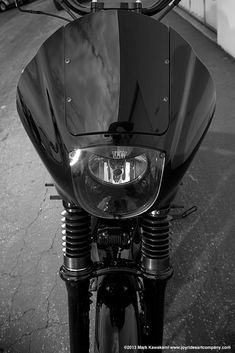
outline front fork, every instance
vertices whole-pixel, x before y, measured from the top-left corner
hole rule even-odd
[[[163,338],[164,308],[165,291],[168,279],[172,276],[173,271],[170,262],[170,226],[169,207],[160,210],[156,210],[143,215],[140,222],[141,228],[141,265],[145,275],[143,279],[143,296],[142,301],[143,305],[144,321],[141,340],[143,346],[145,347],[144,352],[152,352],[151,346],[154,347],[158,347],[158,351],[161,352],[160,346],[162,346]]]
[[[66,281],[66,286],[68,294],[68,301],[69,321],[70,343],[70,353],[89,353],[89,313],[90,309],[89,288],[89,280],[83,280],[79,282],[73,281]]]
[[[144,323],[142,334],[142,345],[150,349],[145,348],[144,353],[153,352],[153,350],[148,346],[161,347],[163,342],[164,312],[164,307],[165,293],[167,282],[167,280],[160,280],[144,279],[144,297],[143,301],[144,309]],[[161,352],[161,349],[158,349],[158,352]]]
[[[140,288],[140,303],[136,303],[136,320],[142,319],[136,325],[140,327],[136,344],[138,352],[142,351],[142,346],[144,346],[144,352],[153,351],[148,346],[161,346],[163,337],[164,299],[165,291],[167,280],[172,274],[172,270],[169,263],[169,232],[168,209],[155,211],[143,216],[140,223],[142,231],[141,257],[140,261],[143,274],[142,287],[142,291]],[[68,295],[70,340],[70,353],[89,353],[89,327],[90,293],[89,291],[90,279],[92,275],[90,241],[91,237],[90,232],[90,219],[88,214],[80,208],[69,203],[64,203],[65,210],[63,213],[63,231],[64,265],[61,267],[60,274],[66,284]],[[120,347],[118,353],[123,352]],[[136,352],[136,350],[128,350],[131,352]],[[105,299],[109,302],[109,296]],[[135,278],[137,284],[137,277]]]
[[[60,276],[65,281],[68,295],[69,326],[70,336],[70,353],[89,353],[89,322],[90,300],[89,290],[91,266],[91,218],[89,214],[79,207],[75,206],[74,204],[63,202],[64,210],[62,213],[62,232],[64,263],[60,270]]]
[[[88,353],[90,344],[89,331],[90,326],[89,321],[90,303],[89,296],[89,280],[84,280],[77,282],[70,281],[64,277],[63,278],[66,282],[66,286],[68,294],[69,327],[70,339],[70,353]],[[142,326],[137,340],[135,345],[140,347],[139,352],[141,350],[141,346],[148,347],[149,350],[145,348],[144,352],[150,352],[150,347],[148,346],[162,346],[163,336],[164,308],[165,289],[166,289],[167,280],[150,280],[148,279],[144,281],[145,289],[143,295],[143,304],[144,314]],[[138,311],[137,306],[136,309]]]

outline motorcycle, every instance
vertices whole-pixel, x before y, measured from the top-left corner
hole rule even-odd
[[[214,83],[207,69],[184,39],[172,29],[161,23],[161,19],[181,1],[158,0],[149,8],[144,8],[140,1],[125,3],[93,2],[89,5],[75,0],[61,0],[60,4],[73,18],[68,24],[49,37],[21,75],[17,89],[17,110],[27,133],[53,180],[53,184],[63,202],[62,223],[62,232],[64,263],[60,269],[60,275],[67,286],[71,353],[88,353],[90,345],[89,333],[91,329],[89,319],[91,299],[95,301],[94,353],[148,352],[161,349],[163,341],[164,297],[167,282],[173,273],[170,257],[171,209],[181,181],[201,143],[210,125],[215,109],[216,101]],[[37,11],[22,10],[16,0],[16,5],[21,11],[41,13]],[[158,19],[150,18],[160,12]]]

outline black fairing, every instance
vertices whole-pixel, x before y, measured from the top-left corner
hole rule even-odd
[[[58,191],[65,200],[77,202],[73,189],[68,156],[69,152],[77,148],[109,143],[105,137],[105,132],[120,133],[118,143],[126,145],[136,145],[155,148],[166,152],[166,164],[160,193],[155,206],[159,206],[174,194],[181,179],[193,157],[211,121],[215,107],[215,91],[213,82],[207,70],[186,42],[173,30],[151,18],[140,14],[119,10],[106,10],[85,16],[61,28],[44,43],[35,57],[24,70],[19,82],[17,94],[17,109],[26,130],[35,147],[54,180]]]

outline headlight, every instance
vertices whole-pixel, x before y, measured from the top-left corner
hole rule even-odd
[[[145,154],[138,156],[130,158],[120,155],[119,158],[117,153],[114,158],[110,158],[102,157],[95,155],[90,156],[88,163],[89,171],[98,181],[118,186],[134,182],[138,180],[143,176],[147,169],[148,165],[147,158]]]
[[[164,154],[157,150],[123,146],[98,146],[98,147],[79,149],[73,151],[69,154],[72,177],[75,194],[78,202],[84,209],[95,216],[105,218],[126,218],[136,216],[146,211],[155,201],[159,193],[165,161]]]

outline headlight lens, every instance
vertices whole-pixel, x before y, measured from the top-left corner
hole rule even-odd
[[[95,216],[105,218],[126,218],[136,216],[146,211],[155,201],[158,195],[161,183],[165,160],[164,155],[160,151],[136,147],[122,146],[98,146],[98,147],[79,149],[72,151],[69,156],[73,183],[75,194],[78,202],[82,207]]]
[[[111,158],[101,157],[96,155],[92,155],[89,159],[88,164],[90,173],[100,182],[106,183],[118,186],[137,181],[143,176],[147,169],[148,165],[146,154],[142,154],[142,155],[130,158],[120,157]]]

